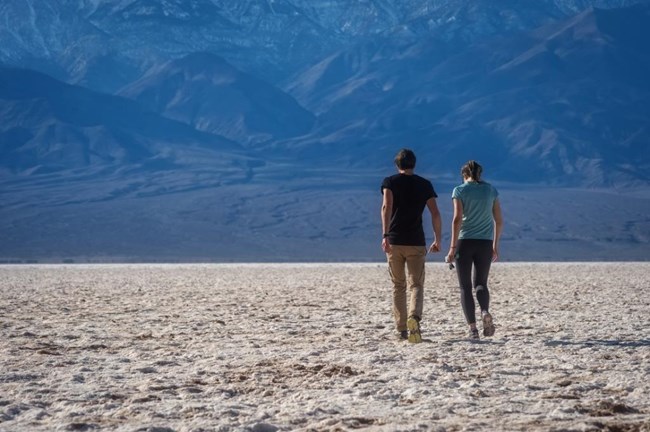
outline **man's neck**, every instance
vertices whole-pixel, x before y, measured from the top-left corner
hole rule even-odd
[[[414,169],[412,169],[400,170],[402,169],[398,170],[400,174],[409,175],[413,175],[414,173]]]

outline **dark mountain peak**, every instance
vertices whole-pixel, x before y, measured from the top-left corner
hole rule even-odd
[[[260,13],[275,15],[296,15],[300,14],[299,9],[290,2],[292,1],[282,0],[275,0],[271,1],[267,0],[221,0],[221,4],[230,11],[231,14],[253,16],[259,16]]]
[[[599,29],[604,33],[615,38],[621,42],[636,47],[642,46],[647,48],[648,37],[650,26],[650,2],[646,3],[640,3],[626,8],[612,9],[600,9],[594,8],[587,12],[593,14]]]
[[[176,23],[206,23],[214,20],[220,14],[220,8],[211,1],[207,0],[134,0],[125,4],[121,3],[117,5],[106,2],[91,16],[91,19],[100,17],[104,14],[108,13],[119,18],[124,21],[154,21],[159,20],[168,21],[172,21]]]
[[[119,164],[142,163],[168,155],[171,165],[176,153],[182,160],[182,154],[191,149],[203,152],[242,152],[240,145],[216,135],[201,132],[185,124],[161,116],[145,109],[138,103],[122,97],[103,94],[78,86],[67,84],[41,73],[24,69],[0,68],[0,111],[3,121],[0,125],[0,153],[1,167],[13,171],[24,171],[41,165],[51,170],[85,167],[98,163]]]
[[[0,97],[4,99],[20,99],[34,97],[43,96],[66,85],[43,73],[29,69],[0,66]]]
[[[568,31],[576,37],[592,37],[597,34],[623,40],[627,42],[634,42],[640,39],[645,41],[642,36],[648,31],[648,22],[650,22],[650,2],[635,4],[627,7],[611,9],[604,9],[591,6],[565,20],[540,28],[537,33],[543,35],[558,35]]]
[[[185,80],[190,80],[203,79],[212,81],[215,83],[230,83],[240,79],[244,79],[245,74],[233,66],[220,56],[207,52],[195,52],[178,59],[172,60],[150,70],[145,76],[157,76],[159,80],[163,77],[169,78],[173,76],[182,75]]]
[[[136,100],[151,109],[166,116],[192,125],[200,130],[221,135],[242,143],[253,143],[274,138],[284,138],[303,134],[310,130],[314,122],[313,115],[300,106],[293,98],[272,85],[239,70],[220,57],[210,53],[196,53],[168,62],[149,71],[144,77],[120,91],[120,95]]]
[[[180,58],[169,61],[153,67],[140,79],[121,90],[118,94],[128,97],[133,97],[149,89],[165,87],[169,90],[177,91],[182,88],[188,88],[229,86],[238,83],[260,83],[258,79],[239,70],[220,56],[207,52],[195,52]],[[161,107],[148,104],[153,110],[160,110]],[[262,85],[271,86],[265,83]]]
[[[213,53],[203,51],[191,53],[183,57],[174,60],[170,63],[179,67],[186,67],[190,68],[195,67],[204,67],[211,65],[215,67],[232,69],[236,69],[222,57]]]
[[[650,58],[647,51],[647,42],[650,38],[650,2],[617,9],[602,9],[591,7],[568,19],[539,28],[531,34],[539,43],[528,52],[546,53],[557,59],[574,58],[574,65],[577,69],[590,76],[596,73],[593,69],[626,71],[632,75],[637,75],[633,79],[645,88],[647,81],[644,70],[650,73]]]
[[[559,19],[567,17],[554,3],[545,1],[526,2],[523,8],[521,1],[511,0],[478,1],[470,0],[458,0],[438,3],[426,13],[417,16],[407,21],[403,26],[411,29],[419,38],[431,36],[458,44],[470,44],[491,36],[507,34],[529,30]]]

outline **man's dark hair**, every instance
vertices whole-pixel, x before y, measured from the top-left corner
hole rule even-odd
[[[416,162],[416,157],[413,151],[409,149],[404,148],[399,151],[395,158],[395,163],[398,169],[403,170],[411,169],[415,168]]]

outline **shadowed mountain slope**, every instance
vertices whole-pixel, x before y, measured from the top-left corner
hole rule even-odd
[[[224,138],[198,131],[187,125],[160,116],[143,108],[139,104],[124,98],[101,94],[79,87],[65,84],[38,72],[22,69],[0,68],[0,116],[3,120],[0,126],[0,159],[2,169],[15,172],[52,171],[86,167],[98,164],[110,164],[116,166],[137,163],[155,167],[171,166],[182,161],[193,151],[198,150],[211,153],[245,154],[240,145]]]
[[[200,130],[221,135],[242,143],[250,143],[302,135],[309,132],[314,122],[314,116],[299,105],[291,96],[264,82],[238,70],[218,56],[206,53],[196,53],[178,60],[172,61],[151,70],[141,79],[119,92],[120,95],[136,100],[150,109],[171,118],[190,124]]]

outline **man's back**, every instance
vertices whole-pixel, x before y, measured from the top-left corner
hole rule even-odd
[[[417,175],[401,173],[385,178],[382,184],[382,194],[385,188],[391,190],[393,197],[393,204],[389,230],[389,239],[391,245],[402,245],[425,246],[425,237],[422,225],[422,215],[428,199],[437,197],[431,182]]]

